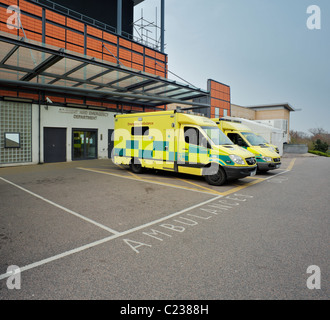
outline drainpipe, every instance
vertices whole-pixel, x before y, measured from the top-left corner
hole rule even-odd
[[[122,0],[117,0],[117,33],[120,37],[122,34]]]
[[[165,51],[165,0],[161,0],[161,52],[164,53]]]

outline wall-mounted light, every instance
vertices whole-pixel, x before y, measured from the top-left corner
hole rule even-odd
[[[48,97],[46,97],[46,102],[50,104],[53,104],[53,101]]]

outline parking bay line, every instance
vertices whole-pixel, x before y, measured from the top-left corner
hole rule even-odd
[[[182,210],[151,222],[133,228],[123,232],[118,233],[100,240],[93,242],[71,250],[62,253],[25,266],[20,268],[20,272],[26,271],[37,267],[60,259],[71,255],[88,249],[107,242],[140,230],[163,221],[170,219],[176,216],[199,207],[214,201],[224,196],[225,195],[219,195],[219,196]],[[249,186],[272,178],[279,175],[289,172],[289,170],[286,170],[275,175],[262,180],[257,180],[242,186],[232,189],[224,194],[227,195],[236,192]],[[10,272],[0,275],[0,280],[7,278],[13,275],[12,272]],[[0,179],[4,179],[0,177]]]
[[[0,176],[0,180],[1,180],[25,192],[47,203],[75,216],[85,221],[95,225],[98,227],[103,229],[113,234],[119,234],[119,232],[112,229],[97,222],[82,215],[62,206],[37,194],[22,187],[16,184],[1,177]]]
[[[100,170],[93,169],[87,168],[77,167],[77,169],[86,171],[91,172],[99,173],[102,174],[109,175],[122,178],[136,181],[160,185],[184,190],[189,191],[197,192],[205,194],[214,195],[219,193],[213,192],[209,192],[192,188],[177,185],[161,182],[153,181],[145,179],[137,179],[133,177],[127,176],[125,176],[118,174],[107,172]]]
[[[292,159],[287,169],[287,171],[291,171],[295,163],[296,159],[295,157],[293,160]]]
[[[189,184],[194,185],[198,187],[209,191],[215,194],[223,195],[223,193],[221,193],[210,188],[205,187],[198,184],[192,182],[185,179],[175,178],[178,180],[185,182]]]
[[[45,259],[39,261],[19,268],[21,272],[29,270],[46,264],[77,253],[91,248],[105,243],[118,238],[122,236],[125,236],[132,233],[151,226],[158,223],[162,222],[189,211],[205,205],[218,199],[222,197],[221,195],[215,197],[198,204],[192,206],[181,210],[164,217],[144,224],[125,231],[123,232],[119,232],[116,234],[82,246]],[[0,281],[13,275],[12,271],[4,274],[0,274]]]

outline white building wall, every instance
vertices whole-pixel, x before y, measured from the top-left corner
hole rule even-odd
[[[108,158],[108,129],[114,129],[114,115],[117,113],[88,109],[82,109],[52,106],[41,106],[40,115],[41,113],[41,128],[40,151],[40,162],[44,163],[44,138],[43,133],[45,127],[63,128],[67,128],[67,142],[66,147],[67,161],[72,161],[72,129],[98,129],[98,159]]]
[[[39,106],[34,104],[32,106],[32,164],[38,164],[39,162]]]
[[[283,138],[284,142],[287,142],[289,138],[288,135],[288,120],[282,119],[274,119],[270,120],[255,120],[259,123],[268,125],[283,131]]]

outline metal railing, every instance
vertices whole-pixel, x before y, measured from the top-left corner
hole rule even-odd
[[[85,23],[87,23],[98,28],[100,28],[106,31],[109,31],[113,33],[117,33],[117,29],[114,27],[95,19],[84,15],[76,11],[63,6],[59,4],[53,2],[49,0],[26,0],[32,3],[34,3],[52,10],[59,13],[64,14],[70,17]]]
[[[117,28],[114,27],[95,19],[82,14],[74,10],[68,8],[49,0],[27,0],[27,1],[41,6],[51,10],[67,16],[80,21],[81,22],[86,23],[97,28],[113,33],[117,34]],[[148,41],[148,39],[143,39],[125,32],[123,30],[121,36],[131,41],[139,43],[143,45],[159,51],[160,49],[159,44]]]

